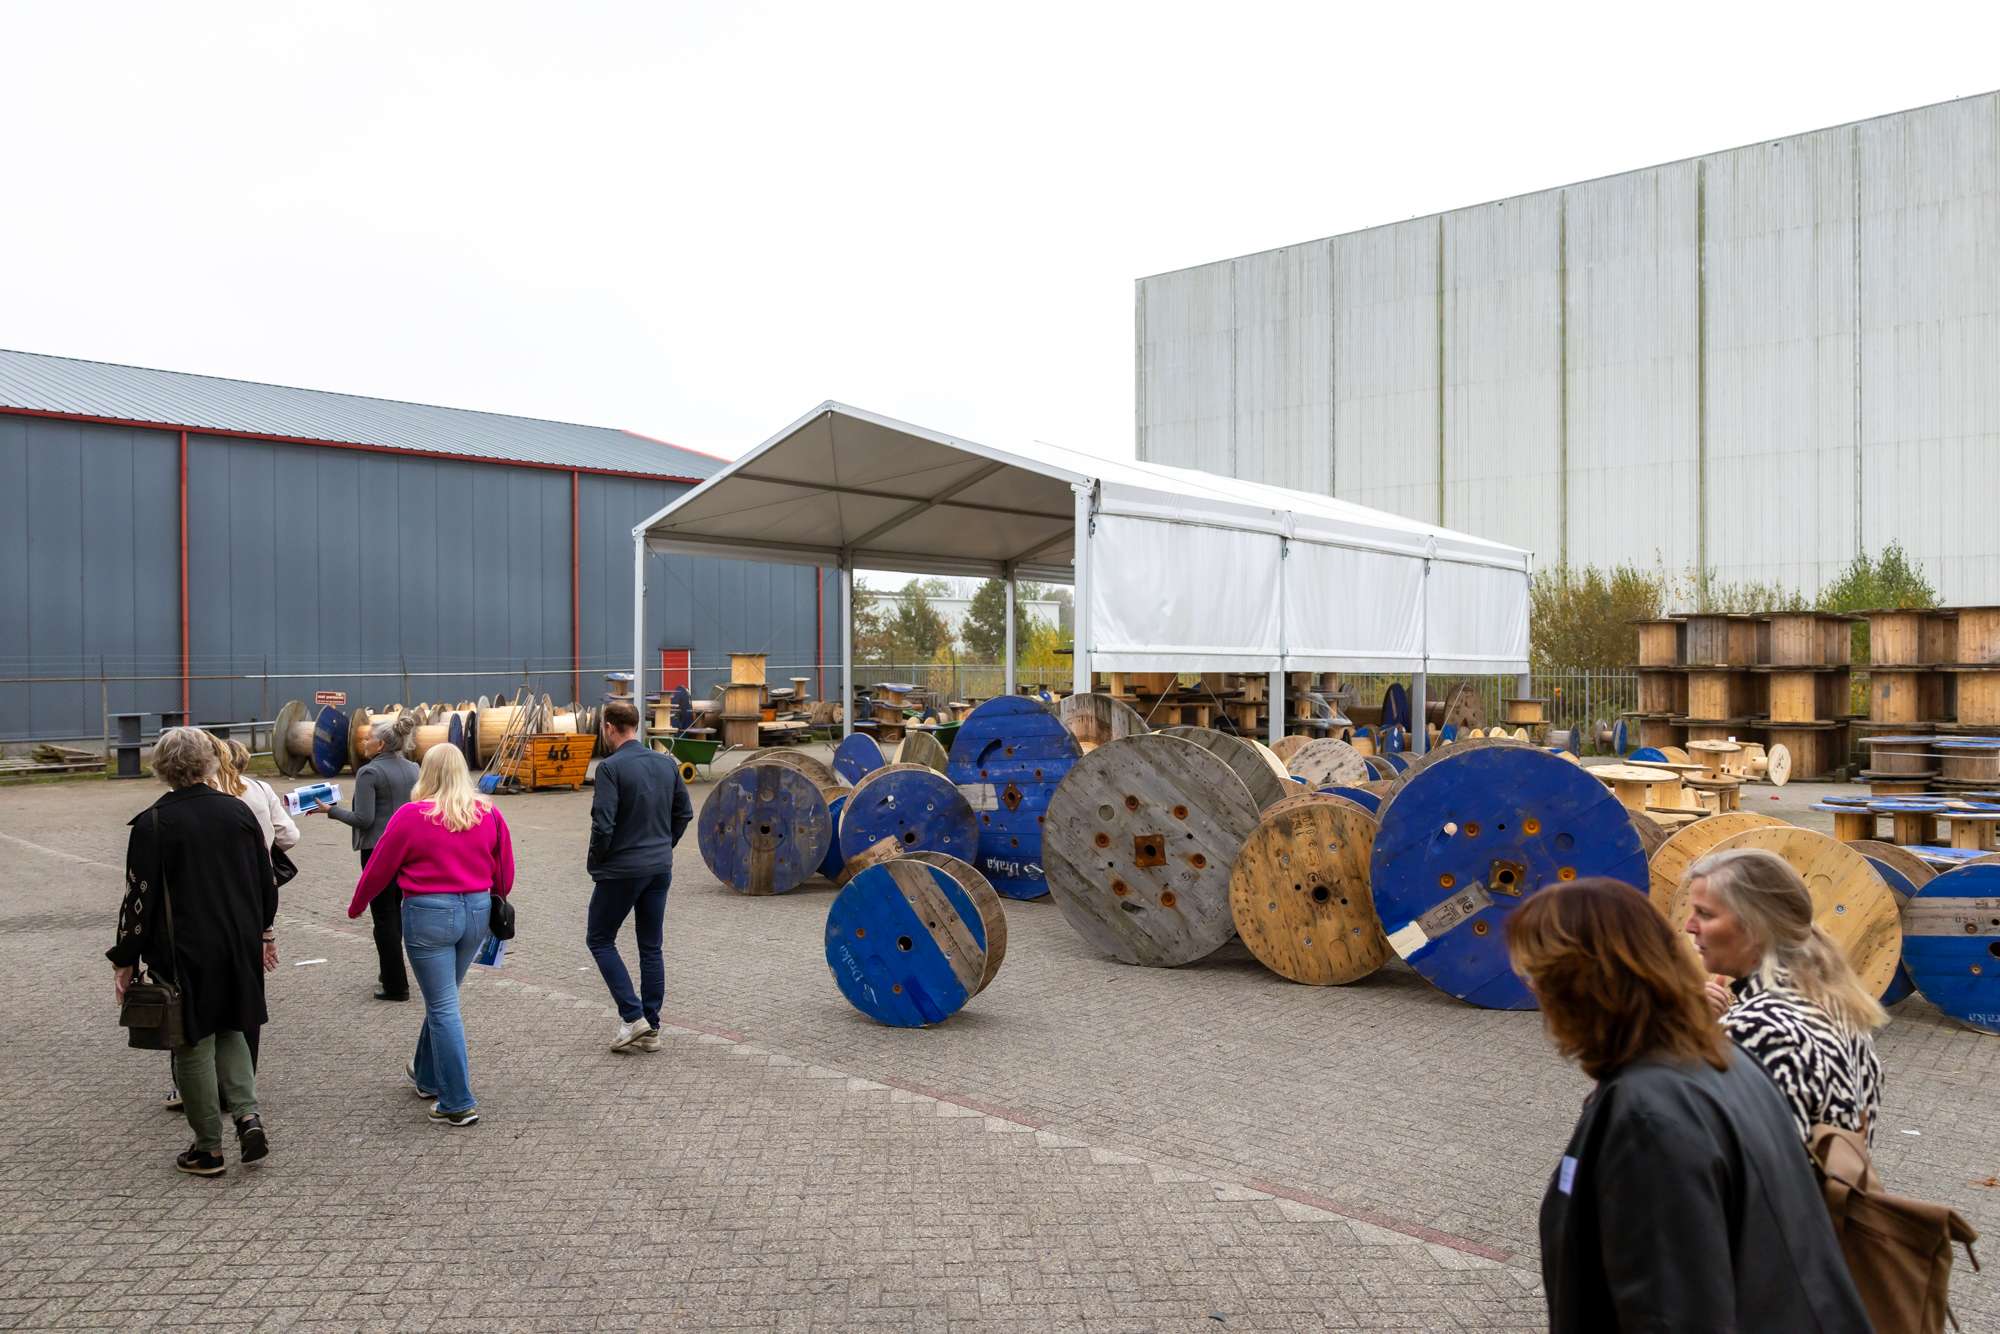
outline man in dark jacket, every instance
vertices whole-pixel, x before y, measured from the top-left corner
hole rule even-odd
[[[662,946],[665,908],[671,881],[673,850],[694,815],[676,760],[637,741],[638,713],[632,701],[615,700],[604,706],[603,723],[610,755],[596,766],[587,867],[595,885],[587,916],[586,942],[618,1007],[621,1023],[610,1046],[613,1051],[659,1051],[659,1026],[665,986]],[[640,961],[641,993],[635,996],[630,976],[616,942],[626,916],[634,916]]]

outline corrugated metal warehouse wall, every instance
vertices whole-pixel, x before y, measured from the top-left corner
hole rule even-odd
[[[269,719],[285,700],[329,688],[372,706],[403,699],[405,670],[415,701],[511,692],[529,670],[535,691],[572,699],[571,472],[189,434],[188,543],[190,676],[250,678],[191,681],[189,703],[197,723]],[[154,677],[152,681],[0,683],[0,739],[98,736],[104,710],[155,713],[180,707],[178,441],[177,432],[0,414],[0,677]],[[656,555],[648,558],[648,644],[691,648],[698,690],[722,679],[730,650],[768,651],[773,676],[808,674],[808,665],[836,653],[837,581],[808,568]],[[630,668],[633,525],[688,488],[665,481],[575,473],[583,697],[596,700],[606,668]],[[264,685],[264,672],[302,678]]]
[[[1719,580],[1777,580],[1812,594],[1859,552],[1899,540],[1950,602],[2000,601],[2000,539],[1979,480],[2000,454],[2000,94],[1991,94],[1139,280],[1137,295],[1137,436],[1139,457],[1327,493],[1533,549],[1539,563],[1662,565],[1677,574],[1705,564]]]

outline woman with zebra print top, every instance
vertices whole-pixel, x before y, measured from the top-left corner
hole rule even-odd
[[[1712,853],[1689,868],[1689,888],[1693,909],[1687,928],[1708,970],[1732,981],[1708,983],[1709,1002],[1728,1036],[1764,1069],[1786,1098],[1802,1142],[1809,1140],[1812,1125],[1821,1123],[1873,1135],[1879,1112],[1882,1069],[1871,1034],[1888,1020],[1883,1008],[1864,988],[1836,944],[1813,920],[1811,895],[1791,865],[1769,851],[1746,849]]]

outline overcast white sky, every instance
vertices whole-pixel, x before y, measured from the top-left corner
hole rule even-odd
[[[1035,438],[1109,455],[1133,448],[1133,281],[1137,276],[1990,89],[2000,82],[2000,6],[1470,6],[921,4],[88,4],[0,3],[0,346],[631,428],[726,456],[739,453],[824,398],[836,398],[996,444]]]

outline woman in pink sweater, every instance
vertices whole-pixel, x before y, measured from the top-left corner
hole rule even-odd
[[[428,1116],[434,1124],[464,1128],[478,1123],[457,988],[488,933],[492,893],[507,896],[515,876],[510,834],[502,816],[473,786],[463,755],[454,747],[439,744],[425,754],[409,803],[394,813],[364,868],[347,914],[353,919],[366,911],[371,900],[394,883],[401,884],[403,942],[427,1008],[424,1023],[407,1077],[420,1096],[434,1100]]]

